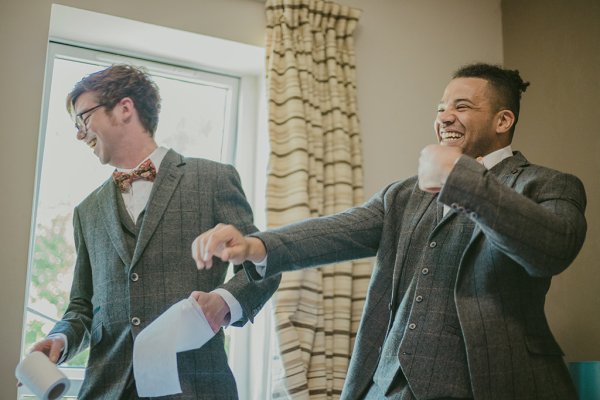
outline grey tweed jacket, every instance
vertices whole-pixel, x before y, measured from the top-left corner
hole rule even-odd
[[[210,291],[218,287],[226,288],[241,304],[244,318],[234,325],[242,325],[255,316],[277,287],[279,278],[258,283],[250,283],[242,271],[224,284],[228,264],[216,259],[213,269],[198,271],[191,256],[191,244],[197,235],[221,223],[228,223],[247,233],[256,231],[251,210],[242,190],[238,174],[232,166],[201,159],[185,158],[170,149],[161,164],[146,208],[133,253],[129,252],[118,210],[116,185],[109,179],[77,206],[74,212],[74,227],[77,258],[68,309],[51,333],[64,333],[68,339],[67,360],[89,346],[90,356],[79,398],[116,400],[130,393],[133,381],[132,366],[132,347],[135,336],[170,306],[189,295],[193,290]],[[163,398],[175,399],[236,399],[237,395],[235,380],[228,366],[224,346],[224,335],[222,330],[202,348],[178,354],[178,367],[183,394]]]
[[[361,398],[371,383],[392,314],[390,305],[397,304],[395,288],[402,270],[408,246],[427,247],[427,243],[411,243],[418,221],[429,206],[436,206],[436,201],[452,206],[455,212],[465,213],[476,223],[468,244],[462,252],[454,286],[454,299],[460,323],[460,332],[465,344],[471,388],[475,399],[576,399],[575,391],[562,357],[563,353],[550,331],[544,312],[545,297],[552,277],[567,268],[579,252],[585,238],[586,224],[584,214],[586,198],[582,183],[574,176],[531,164],[518,152],[489,170],[469,157],[460,157],[439,196],[419,190],[416,177],[390,185],[363,205],[335,215],[305,221],[272,231],[255,234],[265,243],[268,252],[267,277],[283,271],[376,255],[376,261],[342,396],[345,400]],[[416,398],[428,399],[431,392],[444,393],[434,372],[443,373],[453,355],[441,348],[433,359],[419,353],[419,349],[427,349],[441,332],[428,332],[424,328],[419,331],[420,345],[408,362],[398,353],[401,367]],[[246,273],[257,280],[255,272],[248,264]],[[452,245],[447,244],[439,251],[454,252]]]

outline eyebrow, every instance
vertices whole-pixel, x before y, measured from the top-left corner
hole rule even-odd
[[[466,98],[459,98],[452,101],[451,104],[456,104],[462,102],[467,102],[473,105],[477,104],[470,99]],[[438,107],[447,104],[442,101],[441,101],[438,103]]]
[[[453,103],[466,102],[473,104],[475,104],[471,99],[465,98],[461,98],[454,100],[454,102]]]

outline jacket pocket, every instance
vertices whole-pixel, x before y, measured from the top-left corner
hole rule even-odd
[[[554,356],[563,356],[564,354],[560,347],[557,343],[552,337],[540,336],[527,335],[525,338],[528,351],[532,354]]]

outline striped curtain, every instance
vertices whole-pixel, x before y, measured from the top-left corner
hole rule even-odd
[[[360,15],[359,10],[321,0],[266,0],[267,40],[266,45],[270,144],[271,148],[267,188],[267,220],[269,227],[276,227],[307,218],[335,213],[363,202],[362,164],[361,141],[358,122],[353,35]],[[273,399],[338,399],[342,389],[371,274],[371,262],[362,261],[331,265],[320,268],[286,273],[274,298],[280,373],[273,381]]]

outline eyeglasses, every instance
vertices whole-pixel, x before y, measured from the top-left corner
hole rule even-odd
[[[81,112],[75,115],[75,126],[77,130],[77,132],[82,132],[86,134],[87,134],[87,123],[93,112],[99,108],[104,106],[104,104],[99,104],[95,106]],[[89,114],[84,118],[82,117],[86,114]]]

